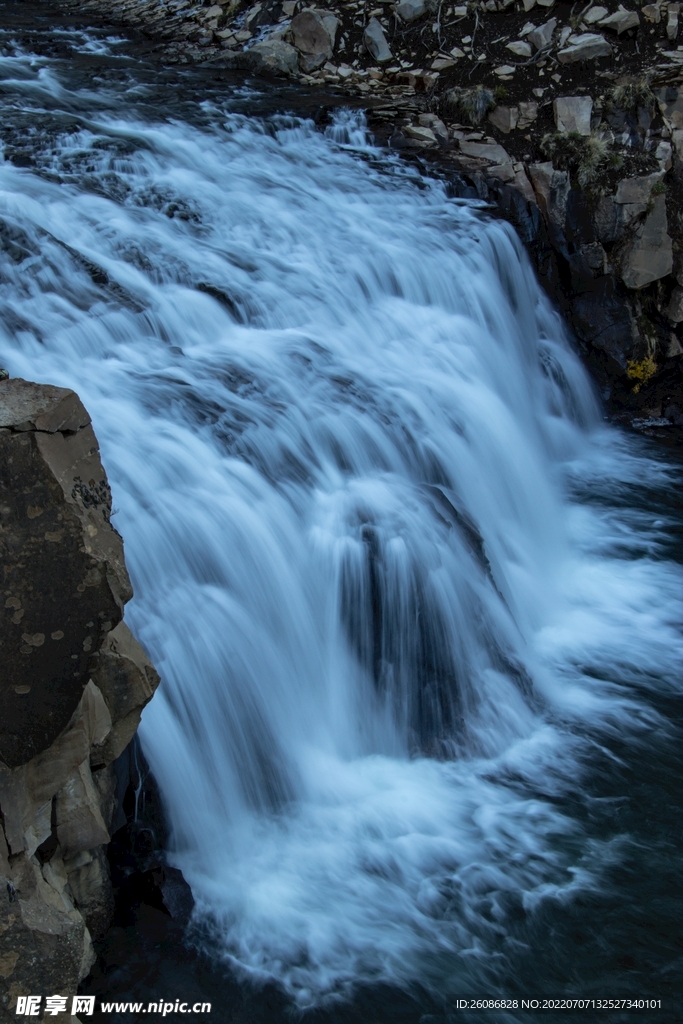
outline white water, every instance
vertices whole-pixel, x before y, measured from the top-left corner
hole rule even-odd
[[[303,1006],[371,980],[463,990],[492,977],[512,949],[507,914],[599,886],[601,865],[619,852],[587,841],[553,800],[580,794],[587,753],[603,731],[653,728],[634,688],[674,685],[680,656],[680,576],[658,553],[660,523],[609,506],[631,482],[665,484],[667,475],[603,425],[591,389],[511,230],[392,164],[361,159],[303,122],[268,134],[262,125],[206,105],[201,127],[132,107],[146,95],[93,86],[75,98],[50,69],[22,60],[0,62],[20,103],[80,111],[81,126],[38,144],[40,172],[0,162],[0,215],[31,255],[17,263],[2,255],[0,360],[16,375],[73,386],[90,409],[101,444],[136,594],[126,616],[162,673],[163,685],[143,717],[142,742],[164,793],[173,830],[173,858],[191,883],[212,947],[252,976],[277,978]]]

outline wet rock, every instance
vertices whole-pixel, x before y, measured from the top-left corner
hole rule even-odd
[[[242,66],[259,74],[268,74],[291,77],[296,75],[299,69],[299,56],[296,49],[285,41],[279,40],[265,40],[255,44],[242,55]]]
[[[300,54],[299,62],[302,70],[308,72],[322,66],[333,54],[338,22],[335,16],[324,16],[315,10],[306,10],[294,17],[289,28],[288,38]]]
[[[183,926],[189,922],[194,906],[194,900],[190,887],[179,870],[168,866],[164,866],[163,875],[160,885],[164,905],[171,917]]]
[[[0,633],[5,674],[0,692],[0,758],[10,767],[18,767],[48,748],[67,725],[81,699],[88,677],[89,662],[109,630],[121,620],[123,605],[132,593],[124,562],[121,538],[110,524],[111,496],[89,417],[76,395],[67,389],[42,387],[17,378],[3,383],[0,392],[0,538],[4,569],[4,595]]]
[[[540,50],[547,46],[551,43],[554,31],[557,25],[557,18],[552,18],[543,25],[538,27],[528,34],[527,38],[536,50]]]
[[[396,6],[395,11],[402,21],[409,23],[418,19],[426,13],[427,9],[427,4],[422,0],[403,0]]]
[[[558,51],[557,58],[561,64],[568,64],[588,60],[592,60],[612,55],[612,48],[605,38],[601,34],[586,33],[586,34],[570,36],[567,47]]]
[[[559,132],[566,133],[577,133],[583,136],[589,136],[591,131],[591,117],[593,101],[589,96],[563,96],[554,100],[553,107],[555,123]]]
[[[619,10],[613,14],[600,20],[599,23],[600,27],[609,29],[615,32],[619,35],[628,30],[639,27],[640,23],[640,19],[637,13],[623,10]]]
[[[363,36],[363,42],[366,48],[376,61],[381,63],[390,60],[392,57],[391,51],[388,45],[382,26],[376,18],[371,18],[365,29]]]
[[[665,196],[655,196],[653,207],[642,225],[637,228],[633,239],[623,254],[621,268],[621,278],[628,289],[638,290],[670,274],[673,266],[673,256],[672,241],[668,233]]]
[[[488,116],[488,120],[500,131],[506,134],[516,128],[519,120],[519,108],[515,106],[514,107],[496,106]]]

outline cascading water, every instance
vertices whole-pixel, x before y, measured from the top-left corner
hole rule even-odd
[[[495,986],[524,940],[518,921],[596,891],[625,839],[590,837],[577,814],[592,754],[610,734],[644,738],[664,725],[643,694],[674,691],[681,652],[679,572],[661,553],[666,524],[628,506],[630,487],[667,487],[671,473],[604,425],[587,380],[511,229],[370,148],[357,117],[342,116],[327,138],[296,118],[248,119],[225,97],[162,110],[163,92],[123,62],[117,74],[77,78],[44,59],[14,51],[7,37],[0,82],[9,126],[0,171],[0,358],[13,374],[74,387],[92,412],[137,595],[127,614],[162,675],[163,685],[143,718],[142,741],[164,796],[172,829],[171,857],[188,878],[197,901],[196,939],[252,978],[278,980],[302,1007],[348,992],[359,983],[419,984],[443,995]],[[73,35],[74,50],[109,53],[117,43]]]

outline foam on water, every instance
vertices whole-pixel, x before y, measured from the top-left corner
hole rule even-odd
[[[109,475],[136,595],[126,615],[160,670],[164,683],[143,717],[142,742],[164,795],[172,828],[172,859],[184,870],[198,902],[196,938],[255,978],[277,978],[303,1007],[367,981],[426,984],[441,993],[491,982],[514,945],[508,926],[515,913],[595,887],[617,847],[586,840],[561,801],[579,798],[591,746],[612,729],[634,737],[659,725],[638,695],[648,688],[675,688],[680,654],[680,573],[660,553],[662,528],[618,500],[623,487],[663,484],[668,475],[603,424],[589,384],[511,229],[446,196],[443,188],[372,152],[359,121],[344,114],[327,138],[297,119],[251,120],[207,101],[195,124],[161,112],[148,86],[122,94],[110,83],[74,90],[53,69],[22,57],[0,59],[14,102],[54,119],[37,135],[33,168],[1,163],[0,358],[13,374],[74,387],[91,412]],[[65,108],[73,119],[65,130],[56,115]]]

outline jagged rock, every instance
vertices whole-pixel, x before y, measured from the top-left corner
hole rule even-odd
[[[101,847],[80,852],[64,863],[67,880],[75,903],[84,919],[93,939],[101,938],[107,930],[114,911],[114,895],[111,883],[105,847]]]
[[[633,241],[628,246],[622,257],[621,272],[622,279],[627,288],[635,290],[641,289],[649,284],[670,274],[673,266],[673,256],[672,241],[668,233],[665,197],[660,195],[654,198],[653,208],[641,226],[637,228]]]
[[[628,30],[640,26],[640,19],[637,13],[623,10],[619,10],[609,16],[602,19],[599,22],[600,27],[609,29],[615,32],[619,35]]]
[[[507,162],[505,163],[492,165],[487,168],[487,173],[492,176],[506,183],[513,182],[515,179],[515,173],[511,162]]]
[[[511,158],[503,147],[495,143],[485,143],[462,141],[460,143],[460,150],[464,155],[483,160],[494,165],[512,164]]]
[[[520,162],[513,165],[514,177],[514,186],[523,196],[527,202],[532,203],[536,202],[535,194],[532,186],[525,172],[523,164]]]
[[[363,38],[363,42],[368,52],[372,55],[374,59],[381,63],[390,60],[392,57],[391,51],[389,47],[382,27],[379,21],[374,17],[370,19],[364,31]]]
[[[422,0],[404,0],[396,6],[395,11],[402,21],[409,23],[419,19],[427,10],[427,4]]]
[[[594,217],[594,225],[597,238],[603,243],[612,243],[622,238],[626,229],[636,219],[647,212],[647,203],[643,202],[630,203],[626,202],[618,202],[614,196],[602,196],[596,207]]]
[[[75,394],[67,389],[43,387],[16,378],[3,383],[0,389],[0,538],[4,567],[2,622],[0,628],[4,675],[0,696],[0,758],[11,768],[25,763],[52,744],[76,710],[88,678],[88,664],[107,632],[121,620],[123,605],[132,593],[124,562],[121,538],[110,524],[111,498],[90,418]]]
[[[437,145],[437,138],[431,128],[422,126],[408,125],[403,130],[405,135],[409,138],[426,145]]]
[[[265,40],[255,44],[242,54],[242,66],[259,74],[269,74],[287,76],[295,76],[299,69],[299,56],[296,49],[285,41],[279,40]]]
[[[568,41],[569,45],[564,49],[558,51],[557,58],[561,64],[568,64],[586,60],[591,60],[612,55],[612,48],[605,38],[601,34],[586,33],[586,34],[570,36]]]
[[[288,36],[291,42],[301,55],[299,61],[302,70],[306,72],[316,69],[330,59],[333,53],[338,22],[335,16],[331,15],[326,16],[319,12],[312,10],[306,10],[295,16],[290,24]]]
[[[532,164],[528,167],[539,207],[550,225],[557,231],[562,232],[564,228],[570,184],[568,172],[556,170],[550,162]]]
[[[72,774],[57,794],[55,802],[55,831],[64,859],[109,842],[110,837],[102,816],[98,794],[93,781],[90,769],[89,758],[86,758]]]
[[[496,106],[488,116],[488,120],[503,133],[507,134],[517,126],[519,118],[519,107],[514,107]]]
[[[425,113],[419,115],[418,120],[420,125],[431,129],[437,138],[443,142],[447,142],[449,137],[448,130],[442,120],[434,114]]]
[[[113,724],[109,733],[99,744],[93,744],[91,760],[94,765],[107,765],[119,756],[131,740],[138,727],[142,711],[153,695],[159,683],[159,676],[145,652],[123,621],[110,633],[100,651],[93,672],[93,680],[104,699]]]
[[[618,184],[614,200],[618,204],[642,204],[643,212],[649,203],[653,186],[662,179],[663,175],[660,171],[646,176],[623,179]]]
[[[666,315],[673,323],[677,324],[683,322],[683,288],[677,285],[673,289],[666,311]]]
[[[648,4],[643,6],[641,10],[644,17],[651,23],[658,24],[661,19],[661,12],[659,4]]]
[[[591,131],[591,116],[593,104],[592,98],[585,96],[564,96],[554,99],[553,106],[555,123],[559,132],[566,133],[572,132],[584,136],[589,136]]]
[[[538,27],[528,34],[527,38],[537,51],[551,44],[553,34],[557,25],[557,18],[552,18],[543,25]]]
[[[8,1019],[13,1019],[18,995],[40,993],[76,994],[78,983],[87,975],[95,959],[89,934],[82,915],[76,910],[66,888],[67,878],[61,861],[47,863],[42,867],[35,861],[24,857],[9,859],[3,835],[0,828],[0,882],[3,894],[0,903],[0,999]]]
[[[683,129],[683,94],[679,89],[670,86],[657,90],[656,97],[660,111],[664,117],[668,120],[673,128],[678,130]]]
[[[598,22],[609,14],[608,9],[600,6],[594,6],[583,15],[583,21],[588,25],[594,24]]]
[[[516,40],[506,44],[506,48],[515,54],[519,56],[527,58],[531,56],[532,52],[531,44],[524,40]]]
[[[538,103],[534,101],[529,102],[520,102],[519,107],[519,118],[517,124],[518,130],[523,130],[531,125],[537,119],[538,113]]]

